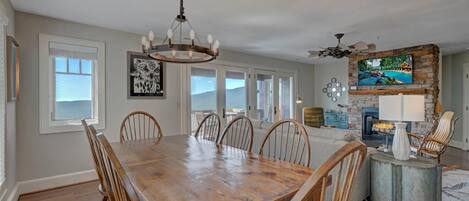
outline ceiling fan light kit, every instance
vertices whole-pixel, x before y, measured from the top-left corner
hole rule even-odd
[[[362,41],[360,41],[352,45],[347,46],[341,43],[341,39],[342,39],[344,35],[343,33],[339,33],[334,35],[337,39],[338,41],[337,46],[333,47],[328,47],[318,51],[308,51],[310,55],[308,56],[311,58],[320,58],[331,57],[339,59],[345,57],[347,57],[353,54],[362,54],[370,52],[375,50],[377,45],[373,44],[368,44]]]
[[[205,47],[201,42],[188,19],[186,17],[184,11],[183,0],[180,0],[180,9],[179,13],[171,24],[162,43],[158,45],[154,45],[156,36],[153,31],[149,32],[148,36],[142,36],[141,44],[142,44],[142,52],[150,57],[162,62],[175,63],[200,63],[212,61],[219,55],[219,50],[220,42],[214,39],[210,33],[207,37],[207,44]],[[188,34],[182,33],[186,30],[190,30]],[[189,36],[189,39],[183,38]]]

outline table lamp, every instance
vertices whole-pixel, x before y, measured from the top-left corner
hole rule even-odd
[[[425,121],[425,100],[423,95],[406,95],[398,94],[400,95],[379,96],[379,120],[395,121],[395,133],[393,138],[393,142],[392,149],[394,157],[399,160],[408,160],[410,156],[410,145],[409,140],[406,129],[407,124],[403,121]]]

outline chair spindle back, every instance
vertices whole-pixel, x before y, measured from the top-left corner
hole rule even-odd
[[[249,118],[244,116],[240,116],[233,119],[227,126],[222,133],[221,137],[219,141],[220,144],[224,144],[251,152],[252,148],[253,134],[253,127],[252,123]]]
[[[310,167],[310,144],[308,136],[304,126],[300,124],[294,120],[282,120],[273,124],[265,136],[260,149],[260,154],[276,160],[280,160],[287,161],[292,163],[299,164]]]
[[[354,179],[360,168],[366,156],[366,145],[358,141],[354,141],[347,144],[337,151],[324,163],[317,169],[313,173],[292,199],[292,201],[304,201],[317,200],[322,201],[326,200],[337,201],[348,201]],[[327,191],[330,186],[332,191]],[[332,194],[325,193],[327,192],[332,192]]]
[[[220,117],[215,113],[210,113],[205,117],[199,125],[196,131],[195,136],[195,137],[204,139],[216,142],[218,142],[219,135],[221,127]]]
[[[120,163],[115,154],[111,146],[104,135],[101,133],[97,135],[98,142],[98,146],[103,157],[102,163],[103,165],[105,179],[109,186],[110,192],[110,196],[112,201],[138,201],[139,199],[123,168]]]
[[[148,139],[154,139],[159,138],[163,136],[161,128],[159,124],[154,117],[150,114],[146,112],[142,111],[135,111],[126,116],[123,121],[121,125],[120,132],[120,142]]]

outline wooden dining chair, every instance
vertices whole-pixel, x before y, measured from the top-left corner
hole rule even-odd
[[[220,118],[216,113],[210,113],[202,120],[197,129],[194,136],[197,138],[200,138],[216,142],[218,142],[219,135],[221,127],[221,123]]]
[[[441,116],[439,120],[435,122],[433,127],[427,134],[423,136],[409,133],[410,138],[416,139],[411,144],[411,150],[419,155],[423,155],[428,156],[432,158],[436,158],[439,164],[441,156],[446,150],[449,144],[454,133],[456,123],[458,119],[453,111],[447,111]]]
[[[265,136],[262,142],[260,150],[260,154],[276,160],[281,160],[289,162],[306,166],[310,167],[310,144],[308,136],[304,126],[300,124],[294,120],[281,120],[272,125]]]
[[[103,160],[99,162],[102,164],[103,170],[104,179],[108,185],[109,192],[109,196],[111,201],[138,201],[140,200],[138,196],[128,178],[124,170],[116,156],[111,146],[105,136],[101,132],[97,134],[98,144],[97,142]]]
[[[99,157],[102,157],[102,155],[98,154],[99,150],[97,150],[97,140],[96,135],[97,133],[93,126],[88,126],[87,122],[85,120],[81,120],[83,126],[89,143],[96,172],[100,183],[98,187],[99,192],[103,195],[103,201],[109,200],[108,199],[108,192],[106,188],[104,183],[104,179],[102,167],[99,162]]]
[[[313,200],[322,201],[326,200],[335,201],[348,201],[353,182],[366,156],[367,149],[365,145],[358,141],[354,141],[348,143],[336,152],[324,163],[317,169],[313,173],[295,195],[291,201],[309,201]],[[330,186],[332,191],[327,191]],[[333,194],[326,194],[326,192],[330,192]]]
[[[155,139],[159,138],[163,136],[161,128],[159,124],[155,118],[150,114],[146,112],[142,111],[135,111],[126,116],[123,121],[121,125],[120,132],[120,142],[148,139]]]
[[[227,145],[241,149],[251,152],[252,148],[253,140],[253,127],[252,123],[249,118],[244,116],[240,116],[233,119],[227,126],[222,133],[219,143]]]

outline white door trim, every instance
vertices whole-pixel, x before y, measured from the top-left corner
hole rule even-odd
[[[465,150],[469,150],[469,63],[465,63],[463,66],[463,114],[459,122],[463,124],[462,139],[462,145],[461,149]]]

